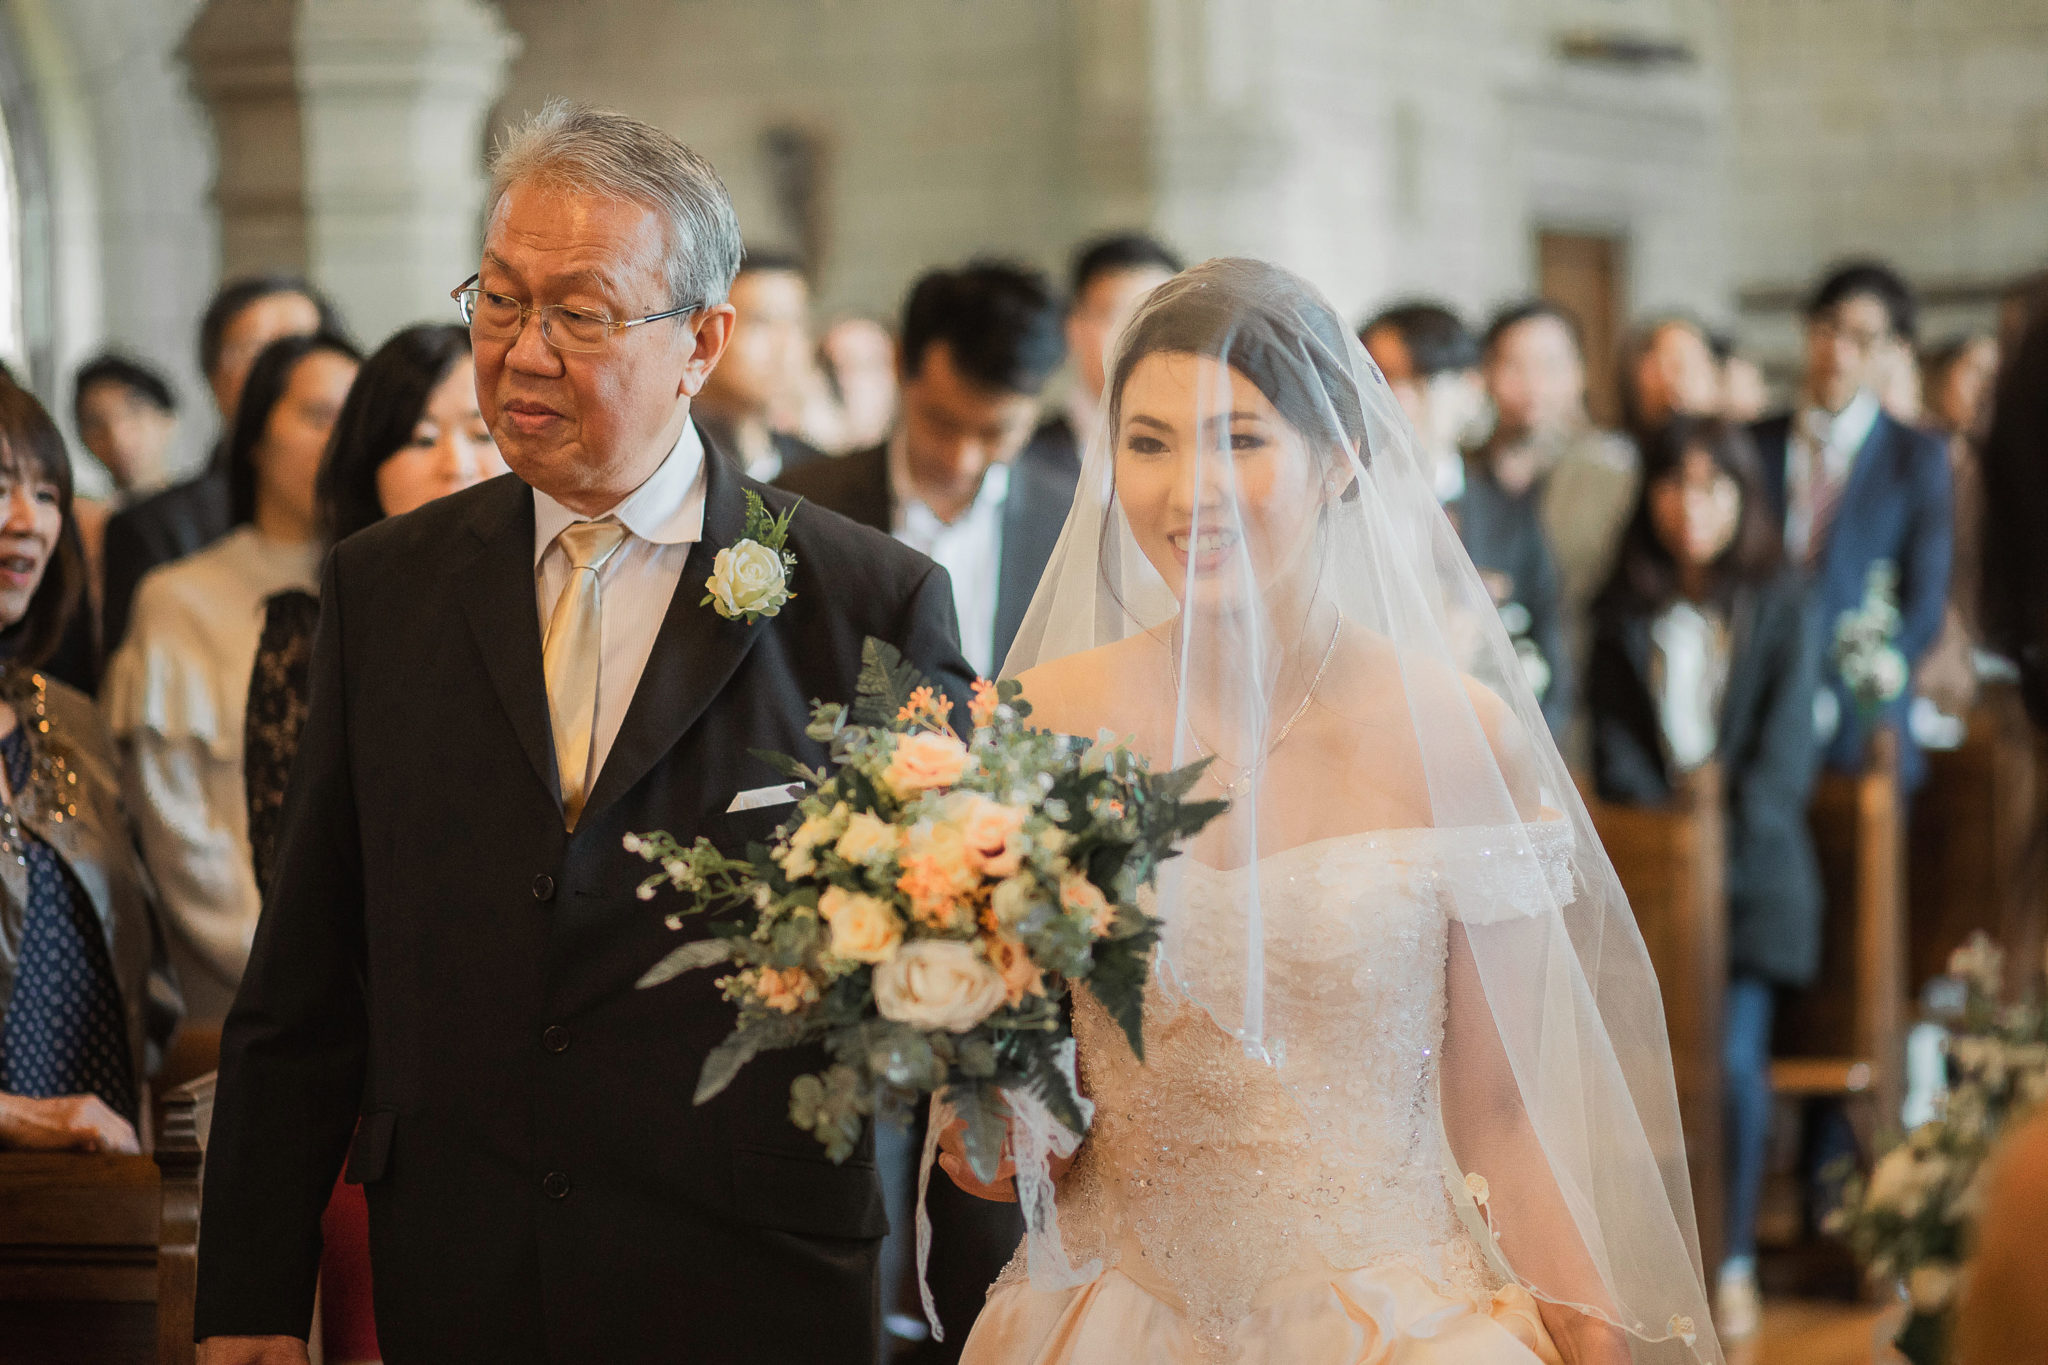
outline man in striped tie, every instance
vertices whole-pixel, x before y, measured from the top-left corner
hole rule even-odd
[[[1846,772],[1861,769],[1871,728],[1830,656],[1843,617],[1864,607],[1876,566],[1888,570],[1900,622],[1893,644],[1910,667],[1931,646],[1942,624],[1953,544],[1949,464],[1941,440],[1885,414],[1874,391],[1875,372],[1888,350],[1914,342],[1916,307],[1911,291],[1896,273],[1879,263],[1860,262],[1842,266],[1823,279],[1806,308],[1806,371],[1796,410],[1765,419],[1753,427],[1767,489],[1783,514],[1787,554],[1807,567],[1812,583],[1812,628],[1824,660],[1824,688],[1816,716],[1830,766]],[[1917,788],[1926,766],[1909,727],[1910,691],[1885,704],[1875,720],[1899,731],[1903,780]]]

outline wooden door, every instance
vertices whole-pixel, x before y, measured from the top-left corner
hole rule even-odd
[[[1587,405],[1594,422],[1606,427],[1618,427],[1621,417],[1618,368],[1621,343],[1626,328],[1629,304],[1626,294],[1626,241],[1622,237],[1546,229],[1538,231],[1537,244],[1539,292],[1544,299],[1566,310],[1580,324],[1587,378]]]

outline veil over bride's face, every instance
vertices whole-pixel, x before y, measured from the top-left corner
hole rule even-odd
[[[1231,612],[1300,582],[1313,566],[1319,508],[1328,496],[1320,469],[1325,463],[1252,380],[1216,357],[1164,351],[1145,356],[1132,367],[1117,398],[1113,485],[1135,541],[1182,607],[1191,612]]]

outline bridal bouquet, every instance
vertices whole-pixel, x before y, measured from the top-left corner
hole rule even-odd
[[[1915,1365],[1932,1365],[1943,1358],[1947,1324],[1982,1204],[1987,1160],[1999,1136],[2048,1097],[2048,1019],[2039,1000],[2008,1004],[2002,996],[2003,955],[1981,931],[1952,955],[1948,971],[1964,985],[1965,999],[1945,1048],[1949,1083],[1938,1117],[1913,1129],[1902,1143],[1880,1157],[1867,1180],[1851,1178],[1841,1207],[1829,1218],[1829,1230],[1843,1236],[1872,1276],[1898,1282],[1912,1310],[1896,1344]]]
[[[878,1104],[903,1107],[935,1092],[965,1121],[965,1149],[976,1175],[993,1182],[1003,1152],[1010,1101],[1039,1105],[1076,1137],[1087,1129],[1086,1104],[1076,1094],[1066,995],[1084,980],[1142,1058],[1142,997],[1159,925],[1136,901],[1163,860],[1225,807],[1186,799],[1203,765],[1155,774],[1126,747],[1031,730],[1016,681],[975,683],[968,739],[949,727],[952,706],[887,644],[868,639],[853,705],[817,703],[806,734],[830,748],[829,772],[780,755],[758,755],[810,790],[769,844],[729,858],[703,838],[686,847],[664,832],[627,836],[626,847],[660,869],[638,889],[643,900],[670,889],[686,902],[666,922],[680,930],[687,915],[708,914],[712,937],[679,945],[640,980],[644,988],[706,966],[730,968],[717,983],[739,1011],[735,1031],[705,1059],[694,1097],[701,1104],[721,1092],[748,1061],[765,1050],[821,1043],[833,1064],[792,1084],[789,1116],[843,1162]]]

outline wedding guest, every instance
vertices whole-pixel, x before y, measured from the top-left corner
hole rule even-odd
[[[1998,365],[1997,341],[1987,334],[1957,338],[1931,352],[1923,369],[1924,417],[1930,428],[1946,436],[1952,486],[1954,547],[1949,597],[1942,629],[1915,671],[1913,690],[1946,717],[1967,720],[1980,688],[1975,655],[1980,642],[1981,532],[1984,512],[1980,444],[1991,409],[1989,400]]]
[[[863,449],[885,439],[895,418],[897,405],[897,359],[895,342],[886,327],[870,318],[852,317],[839,320],[826,329],[818,344],[818,361],[836,406],[836,419],[829,437],[816,430],[811,435],[812,442],[836,455]]]
[[[1455,312],[1434,302],[1415,302],[1385,309],[1360,330],[1360,340],[1378,366],[1417,435],[1440,501],[1452,503],[1463,490],[1464,465],[1462,453],[1465,437],[1484,411],[1486,398],[1479,370],[1479,343]]]
[[[1071,500],[1077,472],[1032,441],[1037,399],[1063,355],[1059,310],[1046,279],[1036,271],[1000,262],[975,262],[959,269],[933,271],[916,282],[906,303],[901,332],[901,413],[888,442],[865,451],[795,470],[778,482],[817,504],[887,532],[946,567],[952,579],[964,655],[982,676],[995,677],[1060,532]]]
[[[767,482],[822,456],[823,452],[799,436],[775,429],[771,422],[775,406],[785,394],[800,388],[809,360],[809,286],[795,257],[750,249],[733,284],[730,301],[736,312],[733,339],[693,406],[693,415],[705,439],[744,468],[750,476]]]
[[[129,837],[114,745],[88,698],[40,672],[39,663],[56,644],[83,589],[83,560],[72,515],[71,463],[56,426],[34,397],[0,378],[0,550],[9,565],[0,577],[0,803],[0,1147],[136,1153],[143,1084],[155,1069],[181,1009],[147,879]]]
[[[116,490],[112,505],[155,491],[167,481],[166,456],[177,427],[177,402],[167,382],[152,369],[124,355],[105,353],[82,364],[74,379],[74,415],[81,442],[106,470]]]
[[[174,957],[194,1020],[216,1022],[224,1018],[245,964],[260,907],[249,847],[243,769],[244,711],[267,599],[287,587],[313,590],[322,549],[315,518],[314,484],[323,451],[360,359],[342,338],[317,334],[282,338],[264,349],[251,369],[226,451],[231,517],[235,529],[205,550],[150,572],[137,592],[131,633],[109,663],[102,705],[123,754],[128,793],[147,864],[164,903]]]
[[[1141,233],[1127,232],[1097,237],[1079,246],[1072,261],[1064,327],[1072,374],[1062,410],[1045,419],[1033,437],[1033,449],[1050,464],[1077,479],[1085,452],[1082,434],[1098,428],[1097,413],[1106,379],[1106,360],[1118,332],[1144,295],[1184,268],[1180,257],[1157,239]]]
[[[1734,336],[1725,332],[1712,332],[1709,336],[1719,375],[1719,392],[1715,412],[1725,420],[1745,425],[1751,424],[1765,415],[1770,405],[1769,385],[1761,368],[1752,357],[1745,353]]]
[[[1751,429],[1762,461],[1764,492],[1783,525],[1788,556],[1807,571],[1814,596],[1811,624],[1822,661],[1822,697],[1816,710],[1827,764],[1840,771],[1860,771],[1871,726],[1854,693],[1831,662],[1838,622],[1867,603],[1873,567],[1882,566],[1892,575],[1900,625],[1893,644],[1910,668],[1917,666],[1940,631],[1946,611],[1953,545],[1951,476],[1942,440],[1885,414],[1875,390],[1887,348],[1914,339],[1916,310],[1911,292],[1894,271],[1876,263],[1853,263],[1831,272],[1817,287],[1806,309],[1806,368],[1797,411],[1766,419]],[[1910,687],[1882,707],[1878,719],[1899,731],[1902,780],[1913,790],[1925,776],[1926,763],[1909,724]]]
[[[70,640],[52,669],[83,690],[97,689],[98,623],[101,614],[105,535],[108,519],[136,499],[153,493],[167,481],[166,455],[177,426],[177,402],[168,384],[155,372],[128,357],[106,353],[84,363],[74,378],[73,416],[82,442],[107,471],[114,488],[106,500],[79,498],[73,507],[85,554],[87,593],[74,617]]]
[[[1677,415],[1710,415],[1718,410],[1722,397],[1722,374],[1707,333],[1696,321],[1681,315],[1663,315],[1638,328],[1625,351],[1620,383],[1625,425],[1639,444]]]
[[[1585,409],[1585,370],[1577,323],[1556,304],[1532,299],[1498,312],[1482,339],[1482,373],[1497,416],[1494,430],[1468,461],[1468,470],[1483,470],[1485,487],[1461,499],[1467,547],[1482,569],[1496,572],[1496,599],[1525,609],[1509,613],[1509,625],[1526,624],[1516,643],[1527,664],[1539,664],[1548,684],[1538,692],[1546,715],[1573,763],[1584,762],[1584,740],[1571,726],[1574,675],[1583,671],[1590,638],[1589,605],[1607,575],[1637,489],[1636,455],[1627,441],[1593,426]]]
[[[262,275],[235,280],[217,291],[200,324],[199,360],[216,407],[222,435],[202,472],[116,513],[106,524],[102,640],[103,653],[110,657],[125,638],[135,593],[143,577],[157,565],[189,555],[219,539],[234,527],[226,454],[241,392],[258,355],[275,339],[321,332],[343,337],[346,328],[330,303],[304,279],[288,275]]]
[[[1586,687],[1596,783],[1604,800],[1651,805],[1669,802],[1681,776],[1712,760],[1718,762],[1726,819],[1729,976],[1723,1011],[1723,1083],[1727,1127],[1726,1250],[1718,1281],[1716,1325],[1724,1341],[1747,1339],[1759,1329],[1760,1304],[1755,1273],[1756,1227],[1771,1116],[1770,1041],[1776,991],[1809,984],[1818,970],[1822,906],[1818,868],[1805,817],[1819,756],[1812,721],[1818,664],[1808,646],[1802,577],[1784,564],[1777,518],[1761,494],[1755,454],[1742,428],[1715,419],[1681,415],[1667,422],[1643,447],[1644,481],[1614,572],[1595,605],[1595,635]]]
[[[319,532],[329,546],[388,516],[401,515],[435,499],[509,471],[482,417],[476,392],[474,361],[467,327],[425,323],[398,331],[364,362],[335,421],[316,484]],[[267,892],[289,775],[308,705],[308,670],[319,605],[314,593],[293,586],[267,600],[245,712],[244,760],[252,865],[259,894]]]

